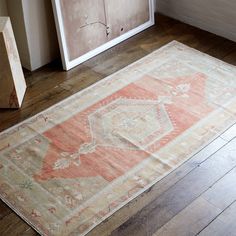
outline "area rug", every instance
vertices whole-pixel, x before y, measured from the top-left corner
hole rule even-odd
[[[0,134],[0,196],[10,207],[41,234],[50,236],[85,235],[92,229],[164,177],[179,166],[236,121],[236,68],[177,42],[174,41],[167,45],[129,66],[28,120]]]

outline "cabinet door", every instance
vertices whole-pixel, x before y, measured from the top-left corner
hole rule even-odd
[[[61,0],[61,4],[63,21],[64,25],[65,37],[67,45],[68,56],[70,61],[79,57],[103,44],[107,42],[105,10],[104,9],[104,0]]]
[[[109,34],[109,40],[113,39],[139,26],[149,21],[150,16],[149,11],[149,0],[105,0],[105,7],[107,23],[109,28],[110,33]]]

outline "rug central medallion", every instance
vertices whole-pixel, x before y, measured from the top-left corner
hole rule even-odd
[[[101,108],[89,116],[90,127],[93,138],[93,144],[103,146],[111,146],[119,148],[136,149],[145,148],[153,142],[158,140],[164,135],[170,132],[173,128],[172,124],[164,105],[156,101],[128,99],[118,99],[104,107]]]
[[[46,180],[54,178],[66,178],[83,177],[102,176],[106,181],[111,181],[124,174],[124,168],[120,165],[120,171],[116,173],[112,163],[120,161],[121,157],[125,159],[125,153],[130,152],[129,158],[126,162],[126,168],[130,169],[141,161],[149,156],[148,148],[170,133],[174,130],[172,123],[164,104],[162,101],[147,99],[131,99],[118,97],[103,105],[101,103],[94,109],[88,109],[84,114],[80,114],[48,131],[44,134],[50,142],[49,149],[43,161],[42,170],[34,176],[38,180]],[[87,117],[85,126],[81,126],[82,117]],[[116,153],[110,157],[107,151]],[[109,159],[110,164],[106,163],[105,159]],[[69,131],[73,129],[73,133]],[[83,129],[82,135],[80,134]]]

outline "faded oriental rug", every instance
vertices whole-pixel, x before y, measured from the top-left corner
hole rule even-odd
[[[84,235],[115,212],[179,166],[199,150],[236,121],[236,68],[232,66],[174,41],[131,65],[92,86],[28,120],[0,134],[0,198],[5,202],[25,220],[41,234],[51,236]]]

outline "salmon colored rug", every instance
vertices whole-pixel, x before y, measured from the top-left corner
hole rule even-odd
[[[129,202],[179,166],[236,121],[236,68],[232,66],[174,41],[140,60],[94,85],[28,120],[0,134],[0,198],[5,202],[25,220],[41,234],[51,236],[84,235]]]

